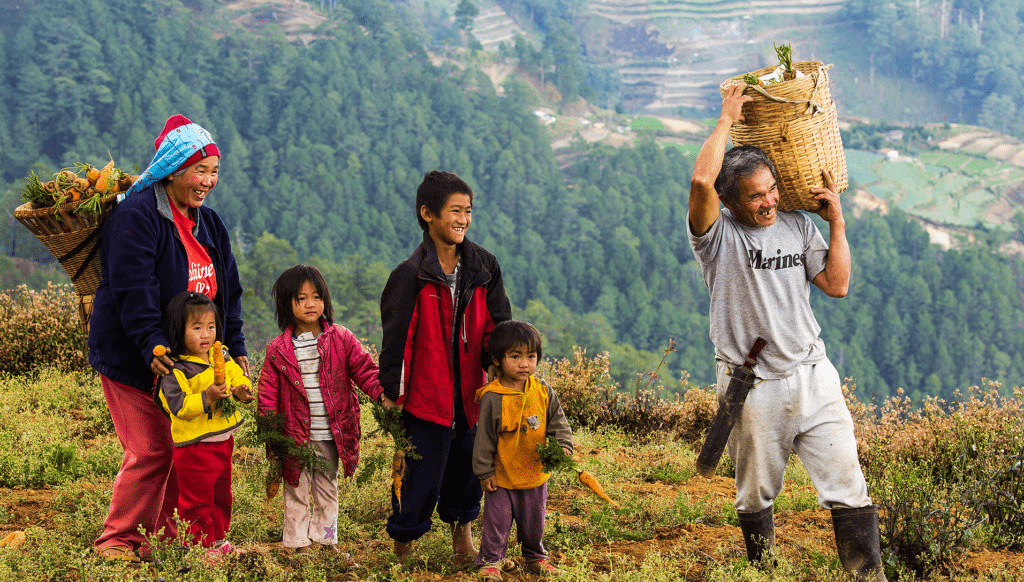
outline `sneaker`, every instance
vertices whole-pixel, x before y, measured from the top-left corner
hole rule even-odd
[[[209,549],[207,553],[211,555],[216,555],[225,556],[233,552],[235,549],[229,541],[225,540],[219,540],[213,547]]]
[[[138,562],[141,561],[131,546],[113,545],[97,550],[99,555],[108,560],[115,561]]]
[[[552,565],[545,559],[535,561],[526,563],[526,571],[532,574],[543,576],[560,576],[563,572]]]
[[[501,571],[497,565],[486,565],[479,568],[478,572],[478,576],[481,581],[494,582],[501,582],[502,578]]]

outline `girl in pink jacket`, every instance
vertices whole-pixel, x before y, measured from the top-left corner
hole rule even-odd
[[[298,446],[311,445],[326,461],[332,472],[326,475],[301,464],[296,458],[285,458],[283,463],[284,503],[283,546],[303,553],[317,546],[337,552],[338,468],[340,463],[346,477],[352,476],[358,462],[360,431],[360,409],[353,383],[374,400],[379,400],[383,391],[378,381],[378,367],[350,330],[333,323],[333,310],[326,282],[320,270],[307,265],[298,265],[283,271],[272,288],[278,326],[284,332],[268,345],[259,381],[259,414],[281,414],[283,434],[293,437]]]

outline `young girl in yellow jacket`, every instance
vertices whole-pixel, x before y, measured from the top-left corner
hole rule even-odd
[[[538,329],[526,322],[510,320],[496,325],[490,337],[489,352],[501,368],[497,378],[477,391],[480,413],[473,453],[473,468],[486,495],[481,521],[482,537],[477,563],[481,580],[500,581],[513,519],[517,524],[517,532],[527,572],[549,576],[561,573],[549,563],[542,541],[544,531],[548,473],[543,472],[537,448],[550,435],[571,455],[573,447],[572,432],[556,394],[550,386],[533,376],[542,353],[542,340]]]
[[[173,463],[176,469],[179,492],[177,510],[181,520],[188,523],[192,542],[210,548],[213,555],[222,555],[231,552],[233,548],[226,540],[232,510],[231,471],[231,457],[233,449],[233,434],[242,421],[237,411],[227,415],[223,414],[223,401],[233,397],[242,402],[253,401],[250,382],[238,364],[223,350],[226,377],[223,383],[216,383],[212,360],[214,344],[221,336],[220,321],[215,304],[203,293],[185,291],[173,297],[166,310],[165,326],[174,363],[171,373],[160,379],[154,398],[171,420],[171,434],[174,442]]]

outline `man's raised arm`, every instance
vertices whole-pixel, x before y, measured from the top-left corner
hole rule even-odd
[[[741,110],[743,104],[752,100],[750,96],[742,95],[746,85],[738,84],[729,88],[723,100],[721,114],[718,122],[699,152],[691,181],[689,200],[689,212],[690,228],[695,236],[703,236],[718,218],[720,213],[719,198],[715,190],[714,185],[720,171],[726,147],[730,127],[735,123],[744,119]]]

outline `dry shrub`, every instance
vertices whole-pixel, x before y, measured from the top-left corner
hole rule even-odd
[[[609,374],[609,356],[607,352],[603,352],[593,357],[588,357],[584,348],[575,347],[572,361],[565,358],[555,361],[545,360],[538,365],[536,375],[550,383],[556,392],[566,415],[575,426],[595,426],[603,415],[601,409],[615,393],[617,385]]]
[[[630,391],[622,392],[609,374],[609,358],[606,352],[589,358],[583,349],[575,348],[573,360],[544,361],[538,367],[537,375],[548,381],[557,392],[566,414],[574,425],[594,428],[606,425],[612,425],[635,437],[651,436],[659,432],[667,432],[687,442],[698,443],[713,420],[718,408],[714,386],[700,387],[690,383],[685,371],[680,379],[680,387],[673,400],[662,399],[663,387],[638,387]]]
[[[30,373],[44,366],[53,367],[64,372],[88,370],[87,353],[87,342],[80,325],[78,314],[78,298],[70,285],[55,285],[51,283],[42,291],[34,291],[23,285],[0,293],[0,336],[3,340],[0,344],[0,373],[17,374]]]
[[[890,565],[896,560],[923,576],[945,569],[961,556],[987,528],[987,544],[994,547],[1024,548],[1024,475],[1020,466],[1024,457],[1024,430],[1020,420],[1024,415],[1024,393],[1018,388],[1011,397],[1003,394],[998,383],[985,381],[968,389],[967,398],[958,392],[952,404],[931,396],[916,407],[901,392],[877,406],[858,402],[853,394],[855,388],[850,380],[844,387],[855,424],[859,453],[875,502],[879,505],[882,540]]]

